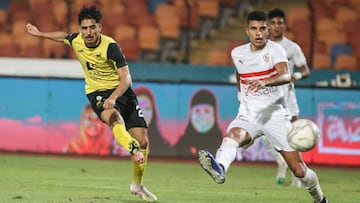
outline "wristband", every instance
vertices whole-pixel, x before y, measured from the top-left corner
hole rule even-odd
[[[298,80],[302,79],[302,75],[301,72],[295,72],[293,75],[296,80]]]

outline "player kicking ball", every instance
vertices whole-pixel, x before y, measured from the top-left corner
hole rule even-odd
[[[41,32],[33,24],[27,24],[26,27],[30,35],[37,37],[49,39],[67,44],[72,48],[81,64],[85,79],[85,91],[92,108],[99,118],[111,128],[117,142],[132,155],[133,165],[133,181],[130,186],[131,193],[140,197],[147,202],[153,202],[157,201],[157,197],[144,187],[142,183],[143,175],[147,161],[149,148],[147,130],[146,124],[135,94],[131,87],[132,82],[127,61],[124,55],[116,42],[111,38],[101,34],[101,30],[102,26],[100,22],[102,15],[100,11],[94,6],[83,6],[78,16],[79,29],[79,33],[66,33],[61,31],[51,32]]]
[[[288,164],[290,170],[298,178],[308,191],[315,203],[327,203],[329,202],[324,195],[319,183],[317,175],[312,169],[308,168],[302,159],[300,152],[294,151],[290,146],[287,140],[287,135],[292,126],[291,123],[291,117],[285,105],[284,96],[285,95],[283,85],[289,83],[291,79],[291,75],[289,69],[287,56],[284,48],[280,45],[267,39],[268,35],[267,14],[261,11],[253,11],[248,14],[245,31],[250,40],[250,43],[236,47],[232,50],[231,55],[233,61],[235,65],[236,71],[238,90],[241,94],[241,100],[238,113],[236,117],[230,124],[215,157],[206,150],[199,150],[198,156],[201,167],[211,176],[216,183],[220,184],[225,182],[225,174],[231,164],[235,159],[239,147],[245,147],[252,144],[255,139],[264,135],[278,152],[279,151]]]

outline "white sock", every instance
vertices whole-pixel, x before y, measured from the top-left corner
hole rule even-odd
[[[221,146],[220,147],[217,151],[216,156],[216,161],[224,167],[224,168],[225,173],[228,169],[231,163],[235,160],[237,152],[239,145],[236,141],[230,138],[226,137],[225,137],[222,142]]]
[[[307,168],[305,176],[303,178],[299,178],[300,182],[301,181],[308,191],[313,198],[315,202],[321,202],[323,198],[323,193],[319,183],[317,175],[314,171],[309,168]]]

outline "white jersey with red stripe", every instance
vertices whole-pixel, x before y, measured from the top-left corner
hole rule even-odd
[[[275,64],[282,62],[288,62],[286,53],[284,48],[274,42],[268,40],[265,46],[262,50],[252,51],[250,47],[250,43],[236,47],[231,51],[231,56],[236,68],[237,72],[240,76],[241,84],[241,91],[242,97],[241,104],[239,108],[239,114],[260,117],[269,117],[273,116],[275,111],[277,116],[290,116],[284,101],[284,90],[283,86],[267,86],[256,92],[250,92],[246,83],[249,80],[261,80],[273,77],[277,75]]]
[[[289,61],[289,70],[292,75],[294,72],[294,68],[296,67],[300,67],[304,65],[306,65],[306,59],[299,45],[285,37],[283,37],[280,41],[276,41],[276,43],[280,44],[285,50]],[[289,84],[284,86],[285,93],[285,97],[288,108],[292,116],[298,116],[300,111],[298,106],[297,101],[294,85],[293,83],[289,83]]]
[[[294,71],[294,67],[300,67],[304,65],[306,65],[306,58],[299,45],[285,37],[283,37],[282,40],[278,41],[275,42],[279,44],[285,49],[289,63],[289,70],[292,75]]]

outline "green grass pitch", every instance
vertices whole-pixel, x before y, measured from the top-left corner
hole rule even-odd
[[[0,153],[0,203],[114,203],[140,203],[144,201],[130,194],[129,188],[132,174],[132,162],[128,159],[79,158],[75,157],[14,154]],[[163,160],[150,159],[143,183],[158,197],[160,203],[259,203],[309,203],[313,201],[304,188],[293,188],[289,186],[290,179],[283,185],[275,184],[276,165],[272,163],[262,164],[235,163],[228,171],[226,182],[221,185],[215,184],[212,180],[200,167],[196,161],[186,162],[167,162]],[[332,203],[360,203],[360,169],[356,168],[309,166],[316,171],[320,179],[324,193]]]

